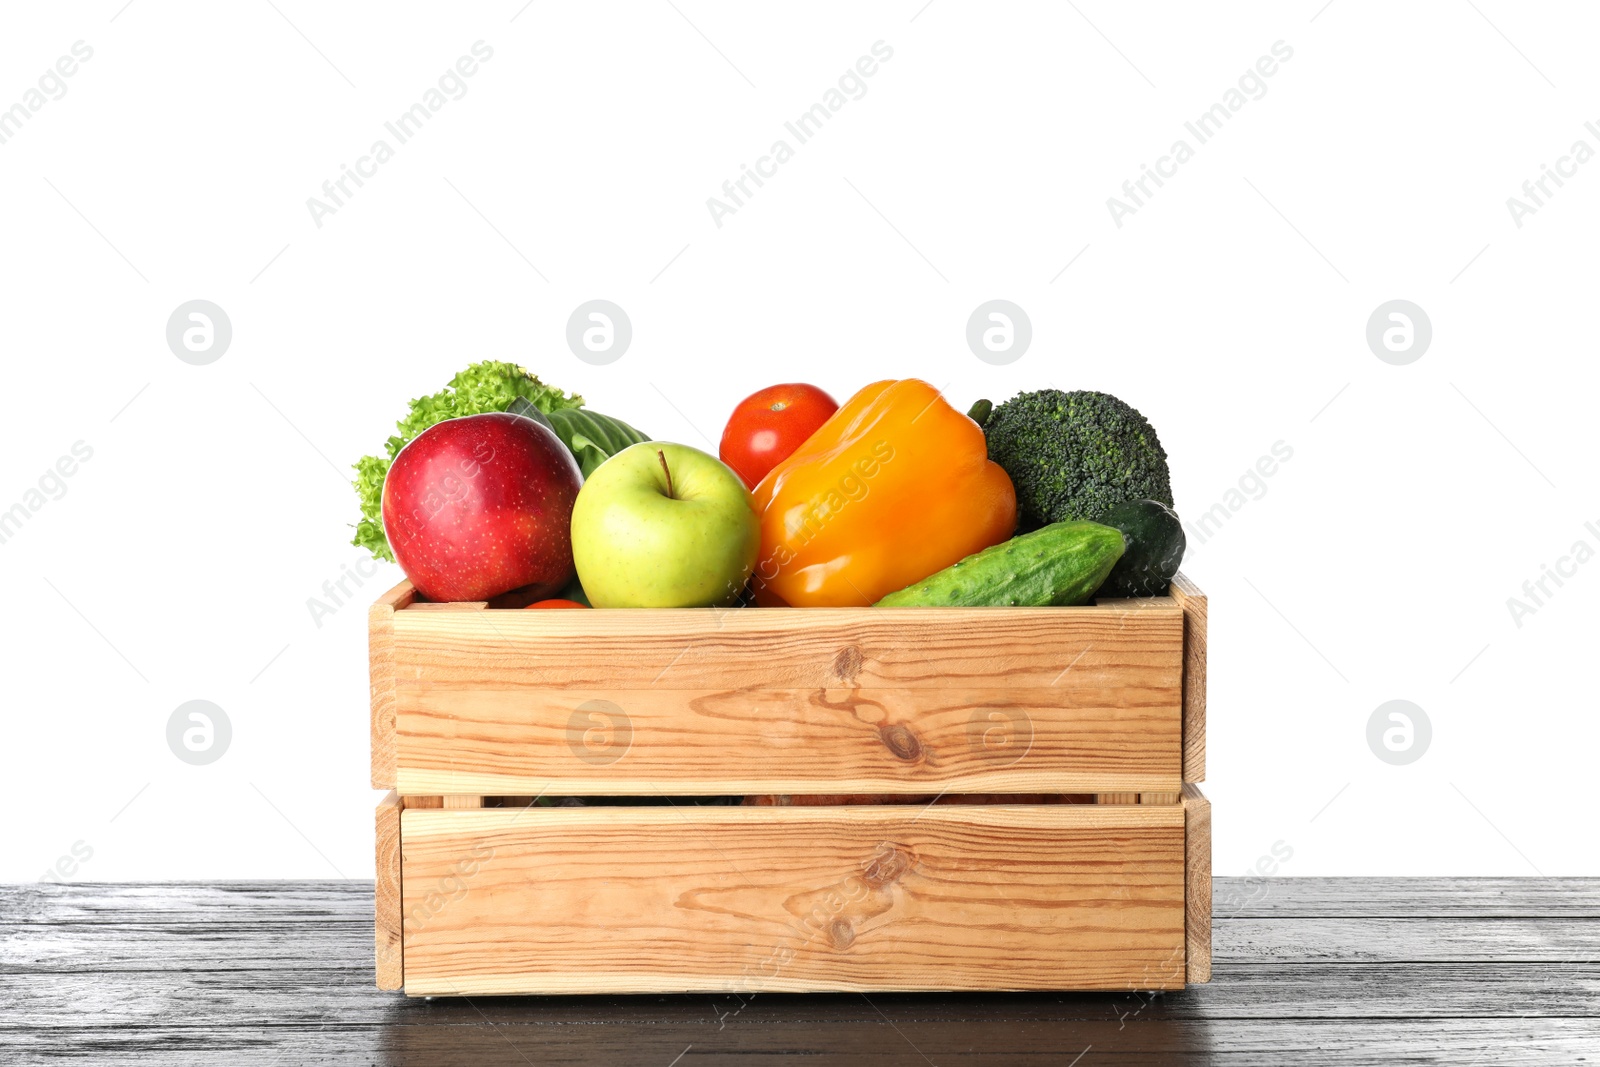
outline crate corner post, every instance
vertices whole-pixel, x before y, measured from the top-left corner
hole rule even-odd
[[[376,985],[379,989],[397,991],[403,988],[403,923],[401,877],[401,821],[402,801],[392,789],[375,809],[375,883],[374,892]]]
[[[1184,784],[1182,798],[1185,832],[1185,980],[1188,985],[1210,981],[1212,957],[1212,854],[1210,803],[1194,784]]]
[[[1171,594],[1183,611],[1184,618],[1182,684],[1183,780],[1187,782],[1203,782],[1206,774],[1206,718],[1207,624],[1208,608],[1207,597],[1193,581],[1180,572],[1171,583]]]
[[[394,651],[394,618],[396,611],[408,607],[415,599],[415,588],[408,579],[392,588],[371,605],[368,611],[368,635],[370,706],[371,784],[374,789],[390,789],[396,786],[397,751],[396,724],[396,671]]]

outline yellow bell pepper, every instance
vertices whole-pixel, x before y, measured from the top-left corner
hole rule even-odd
[[[761,522],[761,549],[754,577],[758,604],[803,606],[864,606],[1013,535],[1017,518],[1015,490],[1006,472],[988,459],[984,432],[973,420],[949,405],[935,388],[922,380],[880,381],[860,390],[758,484],[753,494]]]

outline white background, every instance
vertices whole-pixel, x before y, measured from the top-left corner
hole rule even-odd
[[[10,5],[0,20],[0,107],[10,107],[79,39],[95,54],[0,150],[0,295],[6,369],[0,510],[15,504],[80,439],[94,455],[0,552],[5,689],[0,765],[11,799],[0,878],[34,880],[79,842],[93,851],[72,878],[368,877],[372,868],[363,605],[399,576],[389,567],[319,628],[306,602],[357,560],[347,464],[378,448],[406,403],[478,358],[512,359],[656,436],[706,448],[738,398],[773,381],[811,380],[842,398],[877,377],[925,377],[959,405],[1048,385],[1110,390],[1144,411],[1170,451],[1179,513],[1198,517],[1280,440],[1294,455],[1185,565],[1211,601],[1209,768],[1218,874],[1243,873],[1280,840],[1294,851],[1281,874],[1596,874],[1600,842],[1592,832],[1598,562],[1586,565],[1518,628],[1505,602],[1600,521],[1594,478],[1593,254],[1600,162],[1585,167],[1518,229],[1505,202],[1600,119],[1592,9],[1480,2],[1184,5],[805,4],[786,9],[685,0],[617,4],[331,5],[106,0],[92,5]],[[466,88],[319,229],[305,206],[480,39],[495,50]],[[705,205],[881,39],[894,58],[721,229]],[[1105,205],[1281,39],[1294,58],[1121,229]],[[572,308],[600,296],[627,309],[634,346],[610,367],[580,363],[562,337]],[[176,705],[198,697],[227,710],[234,740],[219,763],[191,768],[168,752],[164,726]],[[1433,320],[1432,348],[1408,367],[1379,362],[1363,338],[1373,308],[1395,297],[1416,301]],[[997,296],[1028,310],[1033,347],[1005,368],[980,363],[963,340],[970,311]],[[1364,737],[1372,709],[1395,697],[1416,701],[1432,719],[1432,746],[1409,767],[1381,763]],[[180,363],[164,342],[168,314],[195,297],[227,309],[233,345],[209,367]]]

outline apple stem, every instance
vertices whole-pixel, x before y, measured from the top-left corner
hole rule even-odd
[[[675,498],[675,494],[670,469],[663,451],[658,449],[658,457],[666,478],[667,484],[667,494],[669,498]]]

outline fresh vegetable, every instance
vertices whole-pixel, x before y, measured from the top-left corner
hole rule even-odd
[[[542,600],[526,605],[526,609],[585,609],[589,606],[572,600],[554,598]]]
[[[989,457],[1005,469],[1014,483],[1024,530],[1065,520],[1091,519],[1124,500],[1149,498],[1171,505],[1173,501],[1166,455],[1152,426],[1139,412],[1116,397],[1103,393],[1045,390],[1020,394],[995,408],[985,425]]]
[[[795,451],[766,475],[753,492],[761,520],[761,551],[756,572],[756,602],[800,606],[864,606],[1010,536],[1016,524],[1016,497],[1005,471],[987,458],[983,432],[973,421],[949,405],[931,384],[914,379],[876,382],[859,391]]]
[[[386,538],[381,517],[381,503],[385,478],[390,466],[403,447],[428,428],[448,419],[487,412],[504,412],[518,397],[526,400],[545,414],[582,406],[583,398],[547,385],[521,367],[506,362],[486,361],[471,365],[453,377],[444,390],[411,401],[408,415],[397,423],[397,434],[387,439],[384,456],[370,455],[362,457],[354,466],[358,476],[353,483],[359,495],[362,515],[351,543],[368,550],[376,557],[392,561],[396,559]]]
[[[719,447],[720,458],[740,475],[748,487],[755,487],[776,464],[789,456],[838,409],[838,404],[829,394],[810,384],[790,383],[771,386],[755,392],[736,406],[724,430]]]
[[[529,418],[498,412],[459,417],[431,426],[399,451],[390,468],[383,487],[382,516],[389,544],[403,570],[423,596],[432,601],[480,601],[529,586],[536,599],[555,595],[575,576],[570,530],[572,514],[582,481],[576,461],[552,431]]]
[[[981,427],[985,427],[993,409],[993,403],[986,399],[980,399],[973,404],[967,413],[970,418]]]
[[[1165,595],[1180,566],[1186,546],[1186,538],[1180,519],[1170,507],[1156,500],[1142,499],[1117,504],[1096,520],[1123,532],[1127,548],[1099,592],[1102,597],[1137,597]]]
[[[971,555],[917,583],[879,599],[877,607],[974,607],[1071,605],[1084,603],[1093,597],[1124,552],[1124,538],[1120,530],[1093,522],[1072,521],[1052,524]]]
[[[548,413],[548,418],[557,436],[569,449],[578,461],[583,478],[587,478],[603,463],[612,456],[633,444],[649,440],[647,436],[628,424],[585,408],[562,408]]]
[[[647,442],[630,446],[601,465],[583,485],[571,518],[572,545],[579,577],[591,603],[598,608],[643,607],[698,607],[730,605],[741,595],[756,560],[759,530],[748,489],[731,468],[707,453],[679,444]]]

